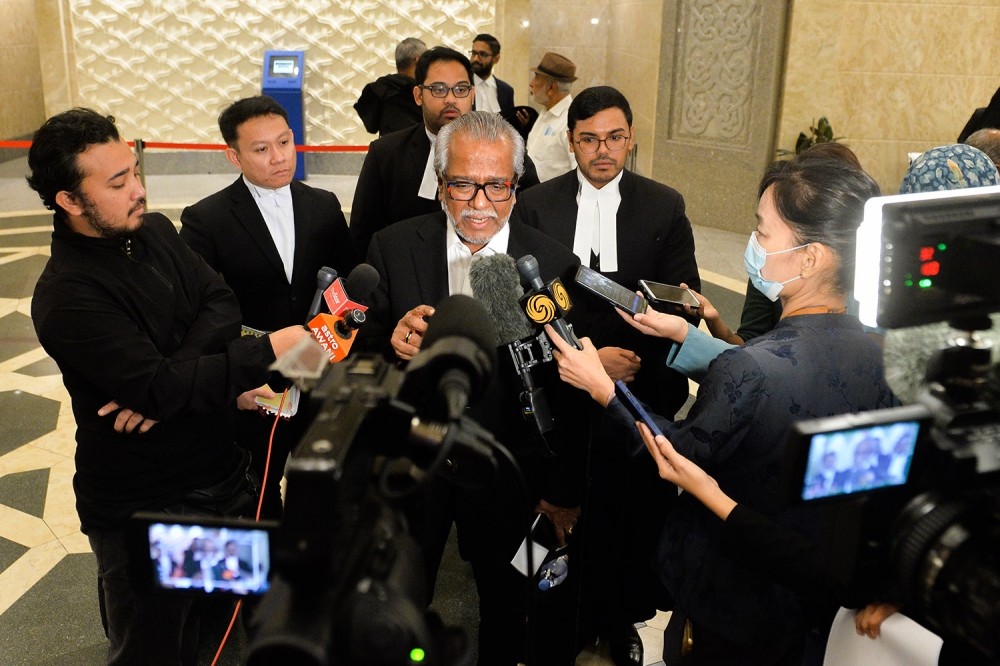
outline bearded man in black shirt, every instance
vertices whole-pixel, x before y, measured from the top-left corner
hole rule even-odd
[[[109,638],[108,664],[196,663],[198,611],[191,599],[157,597],[134,586],[129,576],[130,558],[125,538],[125,523],[135,511],[187,512],[206,508],[228,516],[253,507],[253,479],[247,476],[248,459],[234,444],[231,415],[237,404],[251,407],[256,393],[268,378],[268,365],[307,334],[303,327],[289,327],[262,338],[240,338],[241,315],[236,299],[221,277],[181,241],[170,221],[161,214],[145,214],[145,191],[139,179],[137,160],[116,129],[113,119],[87,109],[74,109],[48,119],[35,134],[29,154],[29,184],[55,214],[50,258],[34,290],[32,317],[39,342],[60,367],[77,422],[74,488],[82,529],[96,555],[102,616]]]

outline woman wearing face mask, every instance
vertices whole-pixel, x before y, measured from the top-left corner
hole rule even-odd
[[[807,535],[816,528],[809,513],[781,508],[777,478],[787,427],[796,420],[892,406],[893,396],[883,377],[881,349],[846,312],[846,300],[854,268],[854,240],[866,200],[880,193],[875,182],[862,171],[832,160],[780,162],[770,166],[759,187],[758,226],[747,247],[748,272],[759,290],[782,300],[783,314],[774,330],[720,355],[709,367],[687,419],[670,424],[659,418],[658,425],[677,451],[705,469],[727,495],[777,522]],[[724,557],[720,545],[721,522],[689,494],[683,494],[664,527],[657,558],[658,574],[677,602],[665,636],[664,659],[667,664],[800,664],[808,617],[803,599],[790,590],[771,582],[761,572]],[[605,407],[635,452],[646,452],[633,419],[614,394],[614,388],[589,340],[579,352],[550,333],[559,350],[556,355],[562,379],[584,390]],[[662,327],[673,319],[651,310],[631,323],[647,334],[668,337]]]

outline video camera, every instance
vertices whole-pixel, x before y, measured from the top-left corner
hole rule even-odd
[[[977,333],[991,328],[990,313],[1000,311],[1000,186],[958,191],[876,198],[868,202],[859,233],[855,289],[863,322],[894,329],[947,321],[955,338],[937,351],[921,350],[920,329],[888,332],[886,343],[887,356],[894,344],[926,360],[926,377],[899,379],[920,385],[919,397],[913,404],[894,409],[799,422],[789,432],[782,484],[788,505],[811,506],[828,519],[820,549],[825,567],[859,599],[902,602],[906,614],[944,637],[972,647],[987,664],[1000,657],[1000,374],[991,359],[992,344]]]
[[[264,594],[254,615],[248,665],[274,664],[411,666],[417,663],[443,666],[469,663],[472,645],[462,630],[445,628],[435,614],[427,610],[426,577],[419,548],[408,531],[404,499],[434,477],[471,489],[492,484],[498,466],[492,454],[500,449],[490,433],[462,413],[483,394],[496,364],[495,333],[486,311],[471,297],[453,296],[440,303],[425,335],[421,351],[403,372],[379,356],[355,354],[332,366],[311,340],[282,359],[281,371],[311,392],[309,410],[312,422],[287,465],[285,516],[280,526],[265,526],[239,521],[174,521],[164,516],[149,516],[142,527],[150,540],[144,545],[152,563],[146,575],[160,587],[196,591]],[[204,569],[189,577],[162,564],[162,535],[183,539],[191,529],[236,543],[233,558],[242,552],[251,563],[241,583],[204,582],[215,577]]]

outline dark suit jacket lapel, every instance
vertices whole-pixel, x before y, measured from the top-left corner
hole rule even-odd
[[[411,159],[415,183],[415,187],[413,191],[413,196],[417,196],[430,152],[430,141],[426,133],[425,126],[421,124],[414,127],[409,140],[407,153],[409,153]]]
[[[426,220],[417,230],[417,241],[411,249],[415,277],[422,304],[435,305],[449,295],[448,268],[446,245],[446,221],[443,211]]]
[[[245,229],[268,260],[280,273],[284,275],[284,265],[260,211],[250,192],[241,176],[230,188],[233,205],[231,210],[238,221]]]
[[[642,213],[643,203],[636,191],[637,180],[629,171],[624,170],[619,186],[621,201],[616,217],[617,243],[619,259],[619,268],[630,255],[630,248],[637,248],[639,243],[650,243],[653,239],[642,234],[643,230],[649,231],[651,225],[634,223]]]
[[[295,234],[295,244],[292,284],[309,277],[301,274],[307,262],[306,255],[317,248],[310,248],[307,231],[312,223],[313,210],[304,187],[297,181],[292,181],[291,188]]]
[[[552,213],[550,235],[572,251],[574,244],[578,207],[576,199],[579,188],[579,182],[575,170],[558,178],[558,187],[550,202]]]

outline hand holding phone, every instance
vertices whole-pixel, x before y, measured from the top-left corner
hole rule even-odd
[[[668,303],[682,307],[687,304],[692,310],[699,308],[700,302],[690,289],[672,285],[644,280],[640,280],[639,284],[649,300],[658,303]]]
[[[645,424],[655,436],[662,436],[663,434],[656,424],[625,384],[618,379],[615,383],[615,392],[625,407],[636,420]]]
[[[645,298],[586,266],[581,265],[575,277],[575,281],[589,291],[632,315],[646,312],[648,305]]]

